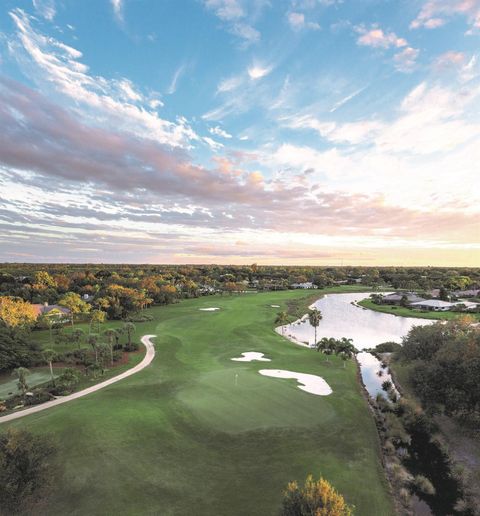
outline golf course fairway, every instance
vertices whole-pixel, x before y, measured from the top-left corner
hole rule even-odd
[[[149,366],[135,374],[90,395],[4,425],[50,435],[58,447],[58,461],[62,469],[58,482],[48,500],[36,513],[52,515],[182,515],[261,516],[278,514],[284,488],[291,479],[302,482],[309,473],[326,478],[355,506],[355,515],[381,516],[393,514],[392,504],[380,462],[378,438],[373,420],[359,385],[355,362],[349,361],[344,369],[341,359],[323,355],[290,342],[273,331],[276,313],[285,308],[289,300],[305,297],[305,312],[307,304],[305,291],[285,291],[260,294],[206,297],[146,310],[155,320],[136,324],[136,340],[147,334],[155,335],[156,356]],[[317,396],[300,390],[296,380],[267,377],[258,373],[265,363],[231,361],[246,351],[264,353],[271,361],[268,367],[316,375],[323,377],[333,391],[329,396]],[[200,311],[211,306],[221,308],[216,311]]]

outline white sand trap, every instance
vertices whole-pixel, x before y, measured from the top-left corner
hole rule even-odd
[[[272,306],[270,307],[276,308],[280,308],[280,305],[275,305],[273,304],[269,306]]]
[[[230,359],[233,361],[247,362],[256,361],[270,361],[272,360],[264,357],[264,353],[254,352],[243,352],[245,353],[241,353],[242,357],[234,358]]]
[[[217,307],[210,307],[208,308],[201,308],[198,310],[203,311],[217,311],[221,309]]]
[[[296,379],[299,383],[298,388],[312,394],[323,396],[329,395],[333,392],[329,385],[322,377],[310,374],[299,373],[285,370],[265,369],[259,371],[259,373],[265,376],[289,379]]]

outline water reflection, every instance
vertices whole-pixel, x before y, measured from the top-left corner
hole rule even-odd
[[[312,305],[321,311],[323,317],[317,329],[317,341],[324,337],[333,337],[339,339],[343,337],[350,338],[357,349],[371,348],[381,343],[389,341],[401,342],[402,337],[406,335],[413,326],[431,324],[435,321],[417,318],[408,318],[372,311],[352,304],[369,297],[370,293],[349,293],[347,294],[334,294],[326,295]],[[298,341],[313,344],[314,340],[314,329],[306,318],[285,327],[285,334],[290,335]]]
[[[398,393],[394,387],[394,383],[392,377],[388,372],[388,368],[382,368],[381,363],[375,356],[367,352],[359,352],[356,356],[358,362],[359,362],[361,371],[362,379],[366,389],[370,396],[375,399],[379,393],[384,397],[388,398],[386,391],[382,387],[382,383],[389,380],[398,396]]]

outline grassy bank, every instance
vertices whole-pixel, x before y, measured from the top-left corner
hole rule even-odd
[[[136,338],[148,333],[155,335],[157,353],[154,362],[142,372],[92,395],[15,422],[11,425],[50,435],[57,441],[60,452],[59,459],[64,471],[52,496],[40,513],[49,515],[154,514],[176,515],[191,514],[265,515],[277,513],[282,490],[290,479],[302,480],[309,473],[326,476],[356,509],[356,515],[391,515],[392,508],[378,454],[378,438],[372,418],[357,381],[355,363],[349,362],[345,370],[339,358],[331,357],[327,363],[322,355],[292,344],[273,332],[275,313],[286,309],[288,301],[299,300],[307,306],[312,292],[284,291],[240,296],[207,297],[149,310],[155,321],[137,324]],[[323,376],[334,391],[327,397],[316,396],[299,390],[295,381],[264,377],[257,373],[262,368],[280,368]],[[229,360],[247,351],[258,351],[273,359],[271,363],[240,363]],[[203,312],[198,309],[214,306],[222,309],[216,312]]]
[[[374,303],[369,299],[365,299],[357,303],[361,306],[365,308],[380,312],[392,314],[397,316],[406,317],[439,320],[453,320],[466,314],[455,312],[422,311],[400,306],[386,305],[379,305]],[[480,320],[480,314],[467,314],[476,318]]]

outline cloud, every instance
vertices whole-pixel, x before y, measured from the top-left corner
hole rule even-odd
[[[186,66],[187,65],[183,64],[176,69],[174,73],[170,84],[167,90],[167,93],[171,95],[175,93],[177,88],[177,84],[180,78],[183,74],[185,72]]]
[[[230,28],[230,32],[235,35],[243,39],[243,46],[246,47],[251,45],[260,41],[261,35],[259,31],[250,25],[245,23],[236,23]]]
[[[33,5],[38,14],[47,20],[51,21],[55,18],[56,12],[55,0],[32,0]]]
[[[258,43],[261,38],[261,34],[253,25],[254,20],[259,17],[264,7],[271,4],[266,0],[253,0],[251,3],[244,0],[204,0],[203,2],[206,8],[217,16],[224,23],[227,30],[232,34],[242,40],[241,47],[246,48],[253,44]]]
[[[411,47],[407,47],[394,55],[394,61],[396,69],[400,71],[405,73],[409,73],[413,71],[417,64],[417,59],[419,55],[419,50]]]
[[[265,77],[270,74],[274,67],[268,66],[252,65],[252,66],[248,68],[248,76],[249,76],[251,80],[257,80],[262,78]]]
[[[440,71],[454,67],[458,67],[464,65],[466,60],[466,56],[463,52],[453,51],[447,51],[436,58],[433,63],[433,68]]]
[[[124,3],[123,5],[124,0],[110,0],[111,5],[113,10],[116,21],[120,24],[124,24]]]
[[[205,6],[209,9],[213,11],[220,19],[229,21],[234,20],[241,18],[245,16],[245,12],[240,4],[237,0],[205,0]]]
[[[216,127],[209,128],[209,132],[213,135],[219,136],[226,139],[231,139],[232,137],[232,135],[227,132],[219,127],[220,126],[214,126]]]
[[[53,87],[56,94],[60,94],[66,101],[71,102],[90,110],[92,118],[98,124],[107,121],[117,127],[143,138],[151,139],[173,146],[186,148],[199,139],[185,119],[179,118],[175,123],[160,118],[156,112],[148,105],[152,98],[141,94],[130,81],[123,79],[108,79],[104,77],[90,75],[88,67],[78,60],[83,56],[81,52],[50,37],[46,37],[32,27],[32,19],[23,10],[15,9],[10,14],[17,28],[17,38],[10,41],[10,50],[26,73],[39,85],[47,91]]]
[[[392,47],[397,48],[406,47],[408,43],[404,38],[399,37],[393,32],[384,32],[381,28],[374,26],[369,29],[362,25],[355,27],[355,31],[360,35],[357,39],[357,44],[364,46],[369,46],[375,48],[380,48],[387,49]]]
[[[291,28],[295,31],[299,31],[305,29],[318,30],[321,28],[319,24],[315,22],[309,22],[305,20],[305,16],[303,13],[295,12],[291,12],[287,14],[287,20]]]
[[[410,23],[410,28],[415,29],[421,28],[434,29],[445,25],[449,20],[455,16],[465,16],[469,25],[474,29],[480,29],[480,0],[429,0],[424,3],[417,17]]]

